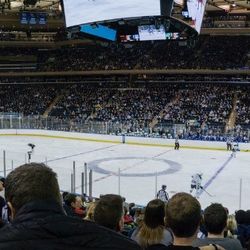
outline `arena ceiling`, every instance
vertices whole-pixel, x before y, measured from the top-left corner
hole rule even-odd
[[[0,0],[0,5],[2,9],[2,12],[17,12],[21,10],[42,10],[46,11],[53,10],[61,10],[60,0]],[[224,10],[228,12],[229,13],[240,13],[244,14],[246,13],[250,13],[250,0],[208,0],[207,7],[207,11],[217,11]]]
[[[232,14],[235,13],[250,13],[250,0],[208,0],[206,11],[216,11],[223,10],[227,12]]]

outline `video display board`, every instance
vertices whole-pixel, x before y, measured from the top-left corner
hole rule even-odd
[[[89,24],[85,24],[80,26],[80,31],[87,34],[95,36],[109,40],[114,41],[116,40],[116,30],[110,28],[103,25],[98,24],[98,25]]]
[[[163,25],[160,25],[160,26],[156,28],[155,25],[142,25],[144,26],[139,26],[138,29],[140,41],[160,40],[165,40],[166,38],[165,29]]]
[[[154,25],[140,25],[142,26],[138,26],[138,32],[133,34],[123,34],[119,37],[121,42],[128,42],[145,41],[164,40],[181,40],[185,39],[180,33],[176,32],[166,32],[166,31],[163,25],[157,26],[157,27]]]
[[[79,25],[87,23],[91,23],[99,21],[124,18],[146,16],[156,16],[161,14],[160,0],[63,0],[64,11],[65,15],[66,25],[68,27]]]

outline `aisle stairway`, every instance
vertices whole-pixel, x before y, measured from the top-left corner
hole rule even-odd
[[[154,117],[152,121],[150,122],[149,127],[151,129],[152,129],[158,124],[159,118],[162,119],[166,113],[170,110],[171,107],[176,105],[176,102],[177,104],[180,98],[179,94],[177,94],[174,99],[165,106],[164,109],[162,109],[158,115]]]
[[[227,122],[225,128],[225,133],[229,133],[230,131],[234,129],[236,121],[237,115],[236,106],[237,108],[237,93],[234,94],[233,102],[233,106]]]

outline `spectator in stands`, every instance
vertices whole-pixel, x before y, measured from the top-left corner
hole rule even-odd
[[[86,213],[86,217],[84,218],[85,220],[94,221],[94,211],[97,204],[97,202],[92,202],[88,204]]]
[[[248,239],[250,238],[250,233],[249,227],[247,221],[247,215],[246,211],[242,210],[237,210],[235,214],[235,218],[237,222],[237,226],[238,228],[237,232],[238,238],[240,241],[244,249],[246,247]]]
[[[224,238],[224,231],[226,230],[227,222],[227,212],[221,204],[215,203],[207,207],[204,211],[204,220],[205,228],[207,229],[208,233],[208,234],[207,238],[201,239],[197,239],[193,242],[193,246],[203,246],[214,243],[219,245],[223,247],[228,250],[242,250],[242,247],[240,243],[237,239],[228,238]]]
[[[72,216],[78,216],[82,218],[85,216],[85,206],[84,208],[82,197],[80,196],[75,195],[75,194],[70,193],[66,195],[64,199],[64,204],[63,206],[67,215]]]
[[[208,250],[225,249],[216,245],[214,246],[207,246],[199,248],[200,247],[193,247],[192,244],[193,240],[196,239],[201,219],[201,208],[198,200],[189,194],[185,193],[177,193],[171,198],[166,206],[166,224],[169,226],[173,233],[174,237],[173,245],[167,246],[167,247],[161,244],[155,245],[150,246],[147,250],[203,250]]]
[[[235,218],[235,215],[228,215],[227,222],[227,230],[225,236],[231,238],[235,238],[236,240],[237,236],[237,222]]]
[[[94,213],[94,221],[98,224],[107,228],[111,229],[115,231],[120,232],[122,231],[124,222],[123,219],[123,199],[120,195],[108,194],[106,195],[102,195],[95,208]]]
[[[59,250],[90,249],[100,250],[103,249],[115,250],[124,249],[129,249],[133,250],[140,249],[135,243],[123,236],[99,226],[92,222],[85,221],[79,218],[66,216],[63,210],[62,205],[60,192],[56,174],[44,164],[34,163],[23,165],[17,168],[7,176],[5,184],[5,192],[6,200],[11,210],[12,223],[7,225],[0,230],[0,250],[18,250],[23,249],[28,250],[61,249]]]
[[[131,238],[133,239],[144,249],[150,246],[150,245],[161,244],[166,246],[170,245],[173,241],[173,239],[172,235],[169,230],[168,231],[165,227],[164,219],[165,215],[165,203],[159,199],[154,199],[147,204],[143,221],[141,225],[134,232]]]

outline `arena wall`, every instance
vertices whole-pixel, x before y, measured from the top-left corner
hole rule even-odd
[[[15,130],[9,129],[5,130],[3,128],[0,132],[0,136],[29,136],[42,137],[63,139],[78,140],[97,142],[114,143],[121,143],[122,141],[121,136],[110,135],[88,134],[84,133],[68,132],[57,131],[41,130]],[[151,138],[139,137],[134,137],[126,136],[126,143],[133,145],[149,146],[168,147],[174,147],[174,139]],[[203,141],[187,140],[179,140],[181,148],[197,149],[212,150],[226,150],[226,143],[224,142]],[[250,143],[240,143],[239,146],[241,151],[246,152],[250,152]]]

